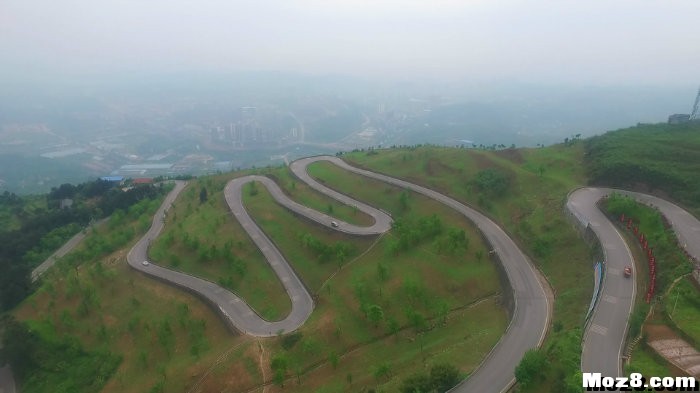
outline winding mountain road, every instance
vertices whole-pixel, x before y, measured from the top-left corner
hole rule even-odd
[[[291,163],[290,168],[295,175],[318,191],[342,201],[336,192],[318,183],[308,175],[306,168],[309,164],[320,161],[328,161],[348,171],[416,192],[440,202],[462,214],[477,225],[500,258],[513,291],[515,305],[511,322],[505,334],[474,373],[450,392],[501,392],[507,390],[515,381],[514,372],[515,368],[526,351],[539,346],[543,340],[551,318],[551,308],[544,288],[532,264],[514,242],[500,227],[487,217],[475,210],[449,197],[427,188],[399,179],[351,166],[337,157],[320,156],[300,159]]]
[[[313,310],[313,301],[301,280],[271,241],[249,216],[242,203],[243,185],[257,180],[268,189],[277,203],[319,224],[354,235],[376,235],[390,230],[392,219],[386,213],[324,186],[310,177],[306,169],[309,164],[320,161],[328,161],[348,171],[414,191],[445,204],[462,214],[478,226],[499,257],[513,290],[514,303],[512,320],[505,334],[476,371],[452,391],[457,392],[503,392],[514,384],[514,369],[526,351],[541,344],[549,323],[551,308],[545,291],[538,275],[530,261],[500,227],[487,217],[457,201],[427,188],[381,174],[353,167],[336,157],[321,156],[298,160],[290,164],[290,168],[297,177],[316,190],[343,203],[354,206],[374,218],[374,225],[362,227],[343,222],[290,200],[271,179],[260,176],[247,176],[230,180],[225,189],[225,198],[233,214],[262,252],[281,281],[292,302],[292,312],[282,321],[266,321],[254,312],[242,299],[214,283],[147,262],[147,252],[150,242],[157,237],[163,226],[164,214],[186,183],[178,182],[155,216],[150,230],[130,251],[127,258],[130,266],[139,271],[197,294],[218,310],[229,326],[246,334],[265,337],[295,330],[303,324]],[[337,228],[331,225],[332,220],[337,222]]]
[[[625,265],[633,268],[633,278],[637,277],[632,254],[626,242],[615,226],[598,208],[596,204],[600,199],[609,195],[613,192],[631,197],[640,202],[657,208],[668,218],[681,245],[685,246],[690,255],[700,259],[700,221],[689,213],[676,205],[654,196],[628,191],[605,188],[585,187],[571,193],[567,202],[567,208],[574,214],[584,227],[590,227],[599,239],[605,258],[605,272],[599,300],[584,336],[581,364],[582,372],[598,372],[605,376],[614,377],[621,376],[621,359],[628,327],[629,316],[633,309],[636,288],[634,279],[625,278],[623,272]]]
[[[296,330],[307,320],[313,310],[313,300],[303,283],[279,251],[248,214],[242,203],[243,186],[251,182],[259,182],[267,188],[277,203],[294,212],[321,225],[353,235],[368,236],[384,233],[391,228],[392,218],[385,213],[320,184],[307,173],[307,166],[315,162],[328,161],[347,171],[413,191],[438,201],[455,210],[476,224],[499,257],[513,291],[514,302],[512,319],[505,334],[474,373],[450,392],[504,392],[514,384],[514,369],[526,351],[542,344],[551,316],[551,306],[540,277],[529,260],[498,225],[477,211],[449,197],[427,188],[399,179],[351,166],[337,157],[321,156],[300,159],[289,164],[291,171],[302,181],[319,192],[357,209],[373,217],[374,224],[364,227],[349,224],[295,202],[288,198],[272,179],[261,176],[247,176],[231,180],[223,191],[231,212],[261,251],[279,278],[292,302],[292,310],[287,317],[279,321],[267,321],[261,318],[243,299],[214,283],[150,263],[147,258],[148,247],[162,230],[167,211],[185,186],[185,182],[177,181],[154,217],[151,228],[128,253],[127,262],[134,269],[198,295],[216,309],[230,328],[249,335],[265,337]],[[584,336],[581,366],[583,372],[600,372],[605,376],[621,376],[621,356],[635,295],[635,280],[626,279],[622,273],[625,266],[634,266],[632,254],[622,236],[596,205],[597,201],[614,192],[630,196],[641,202],[658,208],[669,220],[681,244],[694,257],[700,259],[700,221],[680,207],[659,198],[644,194],[614,189],[586,187],[571,192],[566,206],[584,227],[590,227],[600,240],[605,255],[606,271],[598,303]],[[10,381],[9,368],[0,370],[1,380]]]

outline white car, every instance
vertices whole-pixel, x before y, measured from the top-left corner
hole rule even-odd
[[[150,263],[147,261],[143,261],[142,264],[144,266],[149,266]]]
[[[331,226],[335,228],[339,227],[338,226],[338,223],[335,221],[331,221]]]

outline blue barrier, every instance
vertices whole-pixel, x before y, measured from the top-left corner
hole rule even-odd
[[[601,262],[597,262],[594,266],[594,289],[592,298],[586,316],[587,321],[590,317],[592,312],[598,299],[602,283],[603,276],[604,272],[604,264]]]

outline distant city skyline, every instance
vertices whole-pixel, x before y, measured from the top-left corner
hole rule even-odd
[[[343,74],[361,77],[407,79],[414,78],[483,83],[508,80],[541,83],[613,85],[617,84],[678,85],[700,83],[697,67],[700,61],[697,39],[700,34],[700,2],[693,0],[672,0],[661,2],[624,0],[560,1],[541,0],[467,1],[445,0],[433,1],[303,0],[291,2],[278,0],[242,1],[124,0],[87,1],[7,0],[0,3],[0,50],[3,54],[0,79],[7,78],[89,73],[98,74],[147,72],[280,70],[312,74]]]

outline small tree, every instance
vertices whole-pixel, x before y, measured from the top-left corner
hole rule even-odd
[[[374,304],[367,307],[367,315],[369,320],[374,323],[375,328],[377,327],[380,321],[384,319],[384,314],[382,308],[378,305],[374,305]]]
[[[526,387],[538,379],[542,372],[546,361],[544,354],[537,350],[528,350],[525,354],[515,370],[515,376],[517,381],[522,387]]]
[[[334,369],[336,369],[339,363],[339,356],[333,351],[332,350],[329,354],[329,361]]]
[[[445,392],[447,391],[459,383],[460,379],[459,371],[454,366],[446,364],[439,364],[432,367],[430,371],[430,381],[433,389],[438,392]]]
[[[288,362],[286,357],[282,354],[273,357],[271,361],[271,368],[274,373],[274,382],[280,386],[284,387],[284,381],[286,374],[288,366]]]
[[[205,203],[208,199],[208,195],[206,187],[202,186],[200,192],[199,196],[200,204],[201,204]]]
[[[375,370],[374,375],[376,379],[378,379],[391,376],[391,369],[389,364],[387,363],[381,363]]]
[[[399,196],[399,202],[400,208],[403,212],[404,211],[408,210],[408,194],[405,190],[401,192]]]

